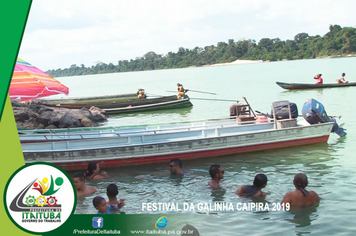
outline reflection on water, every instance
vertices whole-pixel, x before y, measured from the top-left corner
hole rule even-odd
[[[173,174],[169,175],[169,178],[174,186],[178,186],[182,183],[183,179],[184,176],[182,175],[171,175]]]
[[[319,95],[322,95],[324,90],[325,89],[331,89],[329,88],[320,88],[318,89],[311,89],[307,90],[299,89],[285,90],[285,89],[280,93],[286,94],[284,95],[293,94],[303,94],[314,91]]]
[[[226,192],[226,189],[222,188],[217,188],[219,189],[212,189],[211,191],[211,195],[210,195],[213,202],[223,202],[224,200],[224,196]]]
[[[185,119],[192,111],[193,107],[186,107],[182,108],[164,110],[148,111],[134,113],[110,115],[108,121],[99,123],[100,126],[106,126],[129,125],[133,125],[133,119],[135,120],[134,124],[138,125],[139,124],[147,124],[152,123],[156,124],[160,122],[170,122],[173,120],[177,121],[181,120],[182,121],[187,119]]]
[[[317,208],[319,204],[320,203],[317,203],[313,205],[314,206],[300,208],[298,207],[292,207],[289,212],[293,217],[293,219],[284,219],[287,221],[291,222],[295,224],[295,227],[303,227],[311,225],[311,222],[317,219],[319,215],[314,213],[317,212]]]
[[[110,118],[121,118],[125,117],[130,118],[144,116],[142,117],[149,115],[160,117],[162,115],[170,115],[175,114],[183,116],[190,113],[193,108],[192,106],[190,107],[179,108],[173,109],[162,110],[150,111],[144,111],[137,113],[131,113],[116,115],[110,115]]]
[[[322,94],[323,96],[323,90],[325,89],[316,89],[316,91],[319,97],[321,97]]]
[[[330,139],[328,143],[329,143],[329,147],[332,148],[333,148],[333,146],[337,145],[341,145],[345,143],[346,143],[347,139],[347,136],[341,137],[338,136],[334,139]],[[345,132],[348,130],[344,128]]]

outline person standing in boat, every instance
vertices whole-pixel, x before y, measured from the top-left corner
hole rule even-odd
[[[347,83],[348,83],[348,81],[345,77],[345,73],[342,73],[342,77],[336,80],[338,83],[338,84]]]
[[[84,173],[80,172],[73,174],[73,180],[76,190],[78,199],[79,198],[89,196],[97,192],[97,189],[94,187],[85,185],[85,178]]]
[[[318,74],[314,76],[314,80],[315,79],[318,81],[314,84],[316,85],[323,84],[323,80],[321,76],[322,76],[322,74]]]
[[[211,188],[216,189],[220,187],[220,182],[224,177],[224,171],[221,167],[220,165],[216,164],[212,165],[211,165],[209,169],[209,173],[212,179],[208,182],[208,184]]]
[[[183,165],[181,160],[179,159],[174,159],[170,160],[170,162],[169,167],[171,175],[183,175],[182,165]]]
[[[99,164],[95,161],[89,162],[87,170],[85,174],[86,174],[86,178],[89,180],[98,180],[110,178],[110,177],[105,171],[101,170]]]
[[[267,193],[262,191],[262,188],[266,187],[267,183],[267,176],[264,174],[257,174],[254,179],[253,184],[254,185],[244,185],[239,188],[235,193],[241,196],[252,197],[259,197],[266,196],[267,194]]]
[[[297,173],[294,178],[293,183],[296,189],[293,191],[287,192],[284,197],[281,203],[282,204],[290,203],[290,206],[301,207],[310,206],[314,204],[319,201],[320,201],[320,198],[316,192],[310,190],[310,191],[305,190],[306,186],[308,185],[308,181],[307,176],[303,173]]]

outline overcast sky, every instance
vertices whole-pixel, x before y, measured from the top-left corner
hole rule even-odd
[[[228,42],[228,38],[237,41],[243,39],[254,39],[257,43],[262,38],[278,38],[282,40],[293,39],[296,34],[305,32],[312,36],[317,35],[322,36],[328,32],[330,24],[337,24],[343,27],[349,26],[356,27],[356,0],[300,0],[296,1],[288,0],[163,0],[102,0],[98,1],[90,0],[33,0],[25,32],[20,50],[19,57],[43,70],[62,68],[68,68],[73,64],[91,66],[99,61],[117,65],[119,60],[129,60],[142,56],[149,51],[153,51],[158,54],[166,54],[171,51],[176,53],[179,47],[191,49],[211,45],[215,45],[219,42]]]

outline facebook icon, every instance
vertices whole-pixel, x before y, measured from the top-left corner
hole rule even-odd
[[[103,226],[103,218],[101,217],[93,217],[92,220],[92,227],[95,228],[102,228]]]

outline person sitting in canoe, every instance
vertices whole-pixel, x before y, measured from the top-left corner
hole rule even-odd
[[[102,170],[100,172],[100,167],[98,163],[95,161],[89,162],[87,170],[85,174],[86,174],[86,178],[89,180],[98,180],[110,178],[110,177],[106,172]]]
[[[315,79],[318,81],[314,84],[316,85],[323,84],[323,80],[321,76],[322,76],[322,74],[318,74],[314,76],[314,80]]]
[[[348,81],[345,77],[345,73],[342,73],[342,77],[336,80],[338,84],[347,83],[348,83]]]
[[[253,184],[254,185],[244,185],[239,188],[235,193],[241,196],[252,197],[259,197],[266,196],[267,193],[262,191],[262,188],[266,187],[267,183],[267,176],[264,174],[257,174],[254,179]]]
[[[319,198],[318,194],[313,191],[309,191],[305,190],[305,189],[308,184],[308,180],[306,175],[302,173],[297,173],[294,178],[293,183],[296,189],[297,190],[287,192],[284,197],[281,203],[282,204],[286,205],[284,204],[289,203],[291,207],[292,206],[301,207],[310,206],[314,204],[319,201],[320,201],[320,196]]]
[[[178,100],[186,98],[185,97],[185,93],[189,91],[188,89],[184,89],[183,85],[179,83],[177,83],[178,89],[177,87],[178,94],[177,98]]]
[[[145,90],[140,88],[139,90],[138,88],[137,96],[138,94],[138,99],[145,99],[147,97],[145,93]]]
[[[221,167],[220,165],[216,164],[212,165],[211,165],[209,169],[209,173],[212,179],[208,182],[208,184],[211,188],[216,189],[220,187],[219,184],[221,179],[223,179],[224,175],[224,171]]]
[[[84,173],[80,172],[73,174],[73,182],[75,186],[77,194],[77,197],[80,198],[84,197],[89,196],[97,192],[97,189],[94,187],[85,185],[85,178]]]

